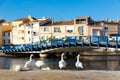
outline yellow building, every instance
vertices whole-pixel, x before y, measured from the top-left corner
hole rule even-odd
[[[39,35],[39,29],[40,25],[41,25],[51,22],[51,20],[46,18],[36,19],[31,16],[26,17],[28,18],[21,18],[16,20],[12,22],[12,30],[11,34],[12,36],[11,43],[15,45],[18,44],[26,44],[34,42],[36,42],[40,41],[40,36],[39,38],[40,33]]]
[[[3,46],[4,44],[3,36],[4,32],[9,31],[13,30],[12,29],[12,26],[10,22],[5,22],[5,20],[0,20],[0,46]]]
[[[2,34],[2,45],[11,45],[11,34],[10,36],[12,29],[12,24],[9,22],[5,22],[3,23]]]
[[[0,24],[0,46],[2,46],[2,28],[3,28]]]

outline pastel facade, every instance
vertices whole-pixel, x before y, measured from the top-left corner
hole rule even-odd
[[[73,28],[74,30],[74,25],[73,21],[59,21],[61,22],[56,22],[52,23],[54,22],[41,26],[40,27],[40,35],[41,39],[45,39],[45,40],[50,37],[60,38],[61,37],[70,36],[74,36],[73,33],[74,35]]]
[[[21,18],[12,22],[12,27],[11,31],[4,33],[6,34],[11,33],[9,35],[10,39],[10,43],[12,43],[7,45],[15,45],[24,44],[28,44],[33,42],[37,42],[40,41],[40,34],[39,30],[40,32],[39,28],[40,30],[39,26],[47,23],[51,21],[50,19],[36,19],[31,16],[31,19],[30,17],[30,16],[26,18]],[[8,37],[7,35],[6,37]]]
[[[2,39],[3,39],[2,36],[3,27],[2,23],[6,21],[2,19],[0,21],[0,44],[1,46],[3,42]]]
[[[9,24],[9,26],[4,27],[0,27],[2,31],[0,31],[0,35],[1,34],[4,36],[0,36],[3,39],[0,41],[0,45],[11,45],[22,44],[26,44],[34,42],[37,42],[41,40],[48,40],[50,38],[62,38],[68,36],[98,36],[102,36],[107,35],[107,36],[111,34],[120,34],[120,26],[118,22],[115,22],[111,21],[111,22],[107,20],[101,21],[95,21],[90,18],[90,16],[84,17],[78,17],[72,20],[66,21],[59,21],[55,22],[50,19],[51,18],[45,18],[45,17],[38,19],[33,18],[35,17],[29,16],[26,18],[21,18],[14,21]]]
[[[0,33],[1,37],[0,44],[1,46],[6,45],[12,44],[11,43],[10,41],[11,41],[10,38],[11,37],[12,37],[10,34],[10,33],[12,29],[12,24],[9,22],[3,22],[1,26],[1,29]]]
[[[54,36],[55,38],[69,36],[89,36],[94,34],[93,30],[95,31],[96,29],[97,33],[96,35],[101,35],[102,26],[101,28],[101,26],[97,26],[93,25],[94,23],[94,22],[89,16],[87,17],[80,17],[73,19],[75,20],[66,21],[62,21],[50,23],[42,26],[40,26],[40,35],[41,37],[45,37],[46,40],[49,36],[50,37]]]

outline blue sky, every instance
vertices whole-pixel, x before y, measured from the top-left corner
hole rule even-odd
[[[67,20],[75,18],[73,17],[86,16],[90,16],[95,20],[103,20],[107,18],[112,19],[120,19],[120,0],[0,0],[0,18],[7,20],[5,21],[10,21],[15,20],[22,17],[28,17],[26,16],[31,15],[37,18],[40,18],[44,16],[47,17],[51,17],[55,19],[56,20],[62,20],[60,19]]]

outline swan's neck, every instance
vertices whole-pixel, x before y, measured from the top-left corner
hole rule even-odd
[[[77,62],[79,62],[79,56],[77,56]]]
[[[30,56],[30,62],[32,60],[32,56]]]
[[[61,60],[65,60],[63,58],[63,55],[61,55]]]

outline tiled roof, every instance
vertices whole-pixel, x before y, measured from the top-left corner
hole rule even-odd
[[[1,18],[0,23],[6,22],[4,19],[2,19]]]
[[[62,21],[51,23],[44,25],[45,26],[58,25],[74,25],[74,21],[72,20],[70,21]]]
[[[13,21],[29,21],[29,19],[27,18],[22,18],[18,19]]]
[[[120,20],[111,20],[115,23],[120,23]]]
[[[31,21],[34,22],[42,22],[47,20],[33,20],[35,21]]]

